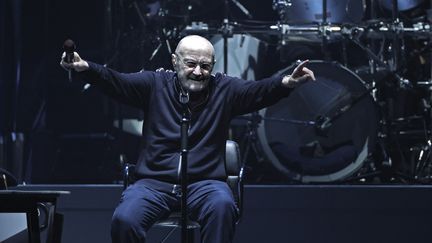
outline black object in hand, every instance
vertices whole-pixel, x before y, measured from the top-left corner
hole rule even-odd
[[[68,63],[72,63],[73,62],[74,52],[76,50],[76,46],[74,42],[70,39],[68,39],[64,42],[63,47],[63,48],[66,54],[65,59],[64,61]]]

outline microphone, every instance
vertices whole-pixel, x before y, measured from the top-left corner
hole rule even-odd
[[[68,63],[72,63],[73,61],[74,53],[76,49],[76,47],[75,42],[70,39],[68,39],[64,42],[63,47],[64,52],[65,50],[66,55],[64,61]],[[72,71],[70,68],[68,71],[68,78],[71,83],[72,81]]]
[[[315,124],[315,130],[317,134],[323,136],[327,136],[328,131],[331,126],[333,125],[332,122],[332,118],[331,118],[327,116],[321,116],[321,115],[317,117]]]

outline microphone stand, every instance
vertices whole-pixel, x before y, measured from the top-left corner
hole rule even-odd
[[[316,121],[315,124],[316,131],[320,134],[325,134],[325,131],[332,125],[334,121],[350,110],[352,108],[360,101],[367,96],[369,93],[377,87],[369,87],[363,92],[358,96],[353,98],[349,103],[338,109],[330,116],[319,116]]]
[[[180,176],[181,192],[181,243],[188,243],[187,228],[187,181],[188,145],[188,134],[190,123],[190,118],[188,106],[189,98],[189,93],[184,94],[181,90],[180,95],[180,102],[182,106],[181,131],[181,145],[180,168],[180,173],[179,178]]]

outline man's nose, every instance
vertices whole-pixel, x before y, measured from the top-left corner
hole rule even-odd
[[[198,65],[194,68],[193,73],[195,75],[201,75],[202,73],[202,71],[200,65]]]

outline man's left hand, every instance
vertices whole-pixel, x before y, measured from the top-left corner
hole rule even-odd
[[[309,61],[310,60],[306,60],[301,62],[300,62],[296,68],[293,71],[291,75],[284,76],[282,80],[282,84],[290,88],[294,88],[310,80],[316,81],[313,71],[305,67],[305,66]]]

